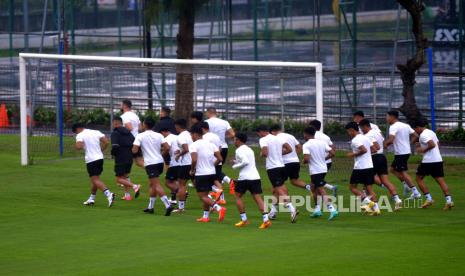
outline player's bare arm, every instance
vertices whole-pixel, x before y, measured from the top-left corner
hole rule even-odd
[[[128,122],[124,124],[125,128],[129,130],[130,131],[134,130],[133,129],[132,123],[130,122]]]
[[[302,153],[302,145],[301,144],[297,144],[295,148],[297,154],[298,153]]]
[[[162,155],[169,155],[170,148],[171,148],[169,144],[165,142],[162,145]]]
[[[311,159],[310,154],[304,154],[303,162],[304,164],[308,164],[310,161],[310,157]]]
[[[222,162],[223,160],[222,156],[221,155],[220,151],[216,151],[215,150],[214,155],[216,159],[215,162],[215,166],[216,166]]]
[[[140,147],[136,145],[133,145],[132,149],[132,153],[136,154],[138,152]]]
[[[175,160],[178,161],[179,161],[180,158],[189,152],[189,149],[188,144],[184,144],[183,143],[182,148],[176,155]]]
[[[376,152],[380,149],[380,145],[376,142],[373,142],[373,145],[370,147],[372,152]]]
[[[358,147],[358,152],[354,153],[355,152],[351,152],[347,154],[348,157],[353,158],[364,154],[368,152],[368,151],[365,147],[365,146],[361,145],[363,146]]]
[[[328,153],[328,154],[325,159],[326,160],[328,160],[334,157],[336,152],[335,149],[336,148],[332,148]]]
[[[101,148],[103,152],[108,146],[109,144],[109,139],[105,136],[101,138],[100,137]]]
[[[266,158],[267,156],[268,158],[268,147],[264,146],[266,147],[261,148],[261,154],[260,154],[261,156]]]
[[[81,150],[84,149],[84,143],[82,142],[76,142],[75,147],[77,150]]]
[[[427,144],[427,147],[423,149],[423,148],[420,147],[422,146],[417,145],[416,150],[417,153],[425,153],[431,150],[436,147],[436,145],[433,140],[429,140]]]
[[[196,152],[192,152],[191,155],[191,160],[192,160],[191,164],[191,168],[190,175],[194,176],[195,175],[196,165],[198,158],[198,156]]]
[[[386,149],[391,145],[393,144],[395,137],[395,135],[389,135],[387,139],[384,142],[384,149]]]
[[[283,146],[282,154],[285,155],[292,152],[292,148],[288,143],[284,143]]]
[[[235,132],[233,128],[231,128],[227,130],[226,133],[226,137],[230,139],[233,139],[235,135]]]

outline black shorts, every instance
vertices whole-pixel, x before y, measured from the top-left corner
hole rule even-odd
[[[187,180],[192,178],[192,176],[190,174],[191,169],[191,165],[185,165],[181,166],[178,166],[177,169],[177,179]]]
[[[379,176],[384,175],[388,175],[388,169],[387,160],[384,154],[374,154],[373,156],[372,154],[372,158],[374,169],[374,173]]]
[[[228,154],[228,148],[222,148],[220,154],[221,152],[221,155],[223,159],[223,163],[226,163],[226,159]]]
[[[166,180],[175,181],[178,179],[178,166],[170,166],[166,172],[165,178]]]
[[[159,164],[154,164],[146,166],[145,167],[146,172],[149,178],[156,178],[160,176],[163,172],[164,167],[164,163],[157,163]]]
[[[395,155],[394,160],[391,165],[391,167],[393,167],[395,171],[400,172],[407,171],[408,169],[408,162],[410,155],[411,154],[405,154],[403,155]]]
[[[292,163],[285,164],[285,169],[286,177],[285,179],[289,178],[290,179],[299,179],[300,173],[300,163],[296,162]]]
[[[248,191],[250,191],[251,194],[262,194],[261,182],[258,178],[258,180],[239,180],[235,182],[235,192],[242,194],[244,194]]]
[[[100,176],[103,171],[103,166],[104,160],[102,159],[101,159],[87,163],[86,164],[87,170],[89,177],[96,176]]]
[[[286,179],[285,167],[277,167],[279,168],[275,168],[267,170],[267,174],[270,181],[273,187],[278,187],[283,185]]]
[[[216,167],[215,165],[216,176],[216,180],[220,181],[221,183],[222,181],[225,176],[225,175],[222,171],[222,165],[217,165]]]
[[[436,162],[432,163],[420,163],[420,164],[417,169],[416,175],[421,176],[426,176],[430,175],[435,178],[444,177],[444,175],[443,162]]]
[[[332,161],[331,163],[327,163],[327,169],[329,173],[329,169],[330,170],[332,166]]]
[[[374,172],[373,168],[368,168],[370,169],[354,169],[352,172],[350,179],[350,184],[355,184],[372,185],[374,182]]]
[[[321,187],[325,185],[326,183],[325,179],[326,173],[321,173],[319,174],[315,174],[311,175],[311,182],[317,189],[317,187]]]
[[[132,159],[130,163],[115,163],[114,169],[115,175],[115,176],[119,177],[124,176],[130,173],[131,172],[132,164]]]
[[[216,175],[205,175],[201,176],[195,176],[195,187],[197,192],[208,192],[212,190],[212,188],[211,188],[214,184],[215,178],[216,180]]]

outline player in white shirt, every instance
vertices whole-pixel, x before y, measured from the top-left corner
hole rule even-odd
[[[312,120],[308,125],[316,129],[315,138],[315,139],[324,141],[325,142],[335,151],[336,147],[334,143],[332,142],[330,137],[321,131],[321,122],[318,120]],[[337,193],[338,187],[337,185],[332,185],[328,183],[325,183],[324,188],[325,188],[332,191],[334,197],[337,197]],[[332,166],[332,160],[331,158],[326,160],[327,167],[328,171],[329,172]]]
[[[426,199],[425,203],[422,206],[422,208],[427,208],[433,204],[433,199],[424,181],[425,176],[431,175],[439,185],[445,196],[446,202],[444,210],[451,210],[454,206],[449,190],[444,178],[443,160],[439,148],[439,141],[436,134],[431,130],[426,128],[428,122],[424,121],[414,122],[414,129],[419,136],[419,140],[416,144],[416,152],[423,154],[423,158],[416,172],[416,180],[420,188],[425,195]]]
[[[77,123],[72,126],[72,130],[76,135],[76,142],[75,147],[79,150],[85,150],[85,160],[88,174],[91,181],[91,196],[82,204],[90,206],[95,204],[95,199],[97,190],[100,189],[108,199],[108,207],[112,206],[115,199],[115,194],[110,191],[101,180],[100,176],[103,171],[104,156],[102,151],[108,146],[109,142],[107,137],[101,132],[96,130],[86,129],[83,124]]]
[[[243,195],[249,190],[259,209],[263,216],[263,221],[259,228],[265,229],[272,225],[267,213],[264,208],[264,204],[262,196],[262,192],[260,176],[255,164],[255,155],[252,149],[246,145],[247,139],[247,135],[243,133],[235,133],[234,143],[236,147],[235,158],[232,168],[240,170],[238,178],[235,187],[235,194],[237,207],[241,217],[241,221],[235,224],[236,227],[243,227],[249,224],[245,210],[245,205],[242,199]]]
[[[412,190],[411,198],[417,199],[422,197],[421,196],[408,173],[408,162],[411,152],[411,148],[410,146],[415,132],[409,125],[399,121],[399,112],[394,110],[387,112],[386,120],[389,125],[389,136],[384,142],[384,149],[386,149],[392,144],[394,148],[394,160],[391,165],[391,172],[404,184],[404,194],[408,193],[408,190]]]
[[[171,193],[171,204],[176,205],[176,198],[179,187],[177,183],[178,177],[178,163],[175,158],[176,154],[179,150],[177,141],[178,135],[172,134],[168,126],[163,126],[159,129],[164,138],[162,146],[162,149],[164,160],[169,160],[169,166],[166,172],[165,177],[165,185],[170,189]]]
[[[324,187],[326,174],[328,170],[326,160],[334,156],[335,150],[329,146],[326,142],[316,139],[315,140],[316,129],[312,127],[309,127],[304,130],[304,137],[307,142],[303,146],[304,164],[308,164],[311,181],[313,185],[317,199],[315,202],[315,209],[311,216],[316,218],[322,216],[321,208],[321,204],[325,204],[327,207],[330,214],[328,220],[332,220],[339,215],[337,211],[327,197]]]
[[[224,197],[223,187],[222,183],[225,182],[229,183],[230,189],[230,193],[234,195],[234,180],[233,180],[222,172],[223,162],[215,166],[217,179],[216,177],[215,185],[212,188],[212,192],[209,194],[221,205],[226,205],[225,195]],[[217,146],[221,153],[222,147],[222,143],[220,138],[214,133],[210,131],[208,122],[204,122],[200,122],[199,125],[202,129],[203,133],[203,139],[208,141],[212,143]]]
[[[364,112],[359,110],[353,113],[353,121],[357,123],[358,125],[365,117]],[[370,122],[370,125],[371,129],[377,132],[380,132],[381,134],[381,131],[377,125]],[[361,130],[360,129],[360,134],[363,134]]]
[[[146,213],[153,214],[155,201],[158,195],[165,206],[165,216],[169,216],[173,210],[169,200],[160,184],[159,176],[163,173],[164,164],[164,160],[161,153],[164,137],[159,133],[155,132],[152,130],[155,124],[154,120],[148,117],[144,120],[143,127],[144,131],[138,134],[135,138],[132,150],[133,154],[137,152],[141,149],[144,160],[145,169],[148,176],[150,185],[149,192],[150,198],[148,207],[143,211]]]
[[[384,139],[380,131],[371,128],[371,124],[372,125],[368,119],[364,119],[358,122],[359,127],[362,132],[372,143],[371,147],[372,157],[375,175],[375,183],[381,186],[386,188],[389,192],[393,201],[395,202],[395,209],[396,211],[400,209],[402,205],[402,201],[399,197],[397,193],[396,187],[390,182],[388,174],[388,169],[387,160],[384,154],[383,147],[382,147]]]
[[[121,108],[122,115],[120,116],[122,120],[124,127],[125,127],[131,132],[134,137],[139,133],[139,127],[141,123],[139,118],[137,114],[132,111],[132,103],[131,101],[126,99],[122,101]],[[133,155],[135,160],[136,164],[141,167],[144,167],[144,160],[143,160],[141,152],[138,152]]]
[[[371,156],[371,144],[370,140],[359,132],[359,128],[357,122],[350,122],[345,127],[349,136],[352,138],[351,143],[351,152],[346,155],[350,158],[354,158],[354,168],[350,180],[350,189],[352,193],[362,199],[362,209],[372,215],[379,215],[380,211],[377,202],[377,197],[373,189],[372,185],[374,182],[374,173],[373,164]],[[357,188],[357,184],[363,184],[367,192],[366,196]]]
[[[195,187],[198,195],[203,204],[203,216],[196,221],[201,222],[210,222],[209,218],[210,208],[218,212],[219,216],[217,221],[222,222],[225,216],[226,208],[222,207],[209,197],[208,194],[214,184],[216,176],[215,166],[222,162],[221,154],[218,147],[202,138],[203,135],[202,130],[199,125],[194,125],[191,129],[191,135],[193,142],[189,147],[189,151],[191,155],[192,163],[191,175],[195,177]]]
[[[266,158],[266,168],[268,176],[273,188],[273,196],[274,194],[273,203],[269,215],[270,219],[274,219],[276,216],[278,203],[282,202],[286,208],[288,208],[291,214],[291,222],[295,224],[298,213],[298,211],[290,201],[288,190],[284,184],[287,176],[283,160],[283,155],[290,153],[292,150],[290,145],[279,138],[270,133],[267,126],[261,125],[256,130],[257,134],[260,138],[259,143],[261,150],[261,156]]]
[[[179,119],[175,121],[175,127],[178,134],[177,139],[178,149],[175,153],[174,159],[178,164],[177,172],[178,190],[178,194],[179,202],[178,209],[174,210],[174,212],[183,212],[185,209],[185,205],[188,193],[187,192],[187,181],[193,177],[190,175],[191,167],[191,156],[189,153],[189,145],[193,143],[190,132],[187,129],[187,123],[185,119]]]

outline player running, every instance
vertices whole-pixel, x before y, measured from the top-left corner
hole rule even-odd
[[[132,103],[131,101],[126,99],[122,101],[121,108],[122,115],[121,116],[122,122],[125,128],[126,128],[131,132],[134,137],[139,133],[140,120],[138,116],[132,110]],[[142,157],[142,152],[138,152],[133,154],[133,158],[135,159],[137,165],[141,167],[144,167],[144,161]]]
[[[174,152],[175,154],[175,160],[178,164],[177,172],[178,190],[178,196],[179,200],[178,209],[174,210],[174,212],[184,212],[185,208],[185,205],[188,193],[187,192],[187,181],[192,178],[190,174],[191,168],[191,156],[189,153],[189,145],[193,143],[190,132],[187,129],[187,123],[185,119],[180,119],[175,121],[176,131],[179,133],[177,138],[178,150]]]
[[[158,195],[165,206],[165,216],[169,216],[173,210],[169,200],[160,184],[159,176],[163,171],[164,165],[164,161],[161,153],[161,149],[164,137],[159,133],[152,131],[155,124],[155,122],[149,117],[144,120],[143,127],[143,131],[137,135],[134,141],[132,152],[135,153],[141,149],[143,158],[144,158],[145,169],[149,179],[150,185],[149,192],[150,198],[148,207],[143,211],[146,213],[153,214],[155,201]]]
[[[380,215],[380,210],[377,203],[377,198],[372,186],[374,182],[374,175],[373,164],[371,156],[371,144],[370,140],[359,132],[359,128],[357,122],[350,122],[345,127],[349,136],[352,138],[351,145],[352,152],[348,153],[348,158],[354,158],[354,167],[350,179],[350,189],[352,193],[362,199],[362,208],[371,215]],[[367,192],[368,196],[364,196],[362,192],[357,189],[357,184],[363,184]]]
[[[364,112],[359,110],[353,113],[353,121],[360,125],[360,123],[365,117]],[[377,125],[370,122],[370,128],[374,131],[382,133],[381,132],[381,131]],[[360,128],[360,133],[363,134],[361,129]]]
[[[203,204],[203,216],[196,221],[204,223],[210,221],[209,217],[210,209],[211,208],[218,212],[219,216],[217,221],[222,222],[225,216],[226,208],[221,206],[207,196],[213,185],[216,178],[215,166],[222,162],[221,154],[218,148],[213,144],[201,138],[203,135],[202,130],[198,125],[194,125],[191,129],[191,134],[193,143],[189,145],[189,151],[192,161],[191,175],[195,177],[195,187],[198,195]]]
[[[127,128],[123,127],[122,119],[118,116],[113,118],[113,131],[111,134],[111,145],[112,143],[111,153],[115,160],[114,171],[115,171],[116,181],[118,184],[123,186],[125,191],[124,196],[122,199],[128,201],[132,200],[130,190],[134,190],[134,196],[136,199],[139,195],[141,186],[136,184],[131,183],[129,176],[132,167],[133,161],[132,146],[134,141],[134,137],[131,133]]]
[[[389,125],[389,137],[384,142],[384,148],[387,149],[390,145],[394,145],[394,160],[391,165],[391,172],[403,183],[405,195],[410,189],[412,192],[410,198],[416,199],[421,198],[421,196],[408,173],[408,162],[411,152],[411,135],[416,132],[408,125],[399,121],[399,112],[394,110],[387,112],[386,120]]]
[[[288,208],[291,214],[291,222],[295,223],[299,212],[293,205],[290,200],[287,188],[284,184],[286,179],[286,175],[283,159],[283,155],[290,153],[292,150],[290,145],[279,138],[271,134],[266,126],[262,125],[256,129],[257,134],[260,138],[259,143],[261,150],[261,156],[266,157],[266,168],[269,179],[273,187],[274,202],[273,203],[269,215],[270,219],[275,219],[278,210],[277,206],[280,201],[284,202],[284,207]]]
[[[204,116],[203,112],[199,111],[193,111],[190,116],[190,121],[192,126],[198,123],[203,122],[203,118]]]
[[[326,160],[334,156],[335,150],[332,148],[324,141],[315,139],[316,130],[312,127],[307,127],[304,131],[304,137],[307,141],[303,146],[304,164],[308,164],[311,181],[314,187],[317,198],[314,211],[310,217],[322,217],[321,204],[325,204],[330,214],[328,220],[331,220],[338,216],[338,212],[328,199],[324,187],[326,174],[328,170]]]
[[[394,210],[397,211],[402,207],[402,201],[399,197],[397,193],[396,187],[390,182],[388,174],[388,169],[387,160],[383,152],[383,146],[382,148],[384,138],[379,130],[372,129],[372,125],[368,119],[364,119],[359,122],[359,127],[362,132],[372,143],[371,149],[372,155],[372,159],[374,168],[375,176],[375,183],[386,188],[389,192],[393,201],[395,202]]]
[[[425,176],[431,175],[439,185],[445,196],[446,202],[445,206],[442,210],[451,210],[454,206],[449,190],[444,178],[443,160],[439,148],[439,141],[436,134],[431,130],[426,128],[427,122],[425,121],[418,121],[413,124],[415,131],[419,136],[419,141],[416,145],[416,152],[423,154],[423,159],[416,172],[416,180],[420,188],[426,197],[426,201],[422,206],[422,208],[427,208],[434,203],[433,199],[424,181]]]
[[[103,171],[104,156],[102,151],[108,146],[109,142],[105,135],[99,131],[85,128],[83,124],[77,123],[72,126],[72,130],[76,135],[76,140],[75,149],[80,150],[85,149],[85,160],[88,174],[91,181],[91,196],[82,204],[89,206],[94,205],[97,190],[100,189],[108,199],[108,208],[113,205],[115,198],[115,194],[110,191],[101,180],[100,176]]]
[[[235,133],[234,143],[236,147],[235,158],[232,168],[240,170],[238,178],[235,187],[236,204],[242,220],[234,225],[237,227],[243,227],[249,224],[245,210],[245,205],[242,199],[243,195],[249,190],[259,209],[263,216],[263,221],[259,228],[261,229],[265,229],[271,226],[271,222],[269,219],[268,214],[264,209],[264,203],[262,197],[262,192],[260,176],[256,167],[254,151],[246,145],[247,139],[247,135],[243,133]]]
[[[164,137],[162,145],[162,151],[166,163],[167,158],[169,161],[168,165],[169,165],[165,175],[165,185],[170,189],[171,193],[171,198],[170,203],[173,205],[177,204],[176,199],[177,193],[179,188],[177,183],[178,177],[178,163],[176,160],[176,154],[179,150],[177,140],[178,136],[171,133],[171,132],[168,126],[163,126],[160,128],[160,132]]]

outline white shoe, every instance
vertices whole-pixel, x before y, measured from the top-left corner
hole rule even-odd
[[[108,203],[108,207],[112,207],[113,204],[115,200],[115,194],[113,193],[111,193],[110,196],[107,197]]]
[[[394,212],[395,211],[397,211],[401,209],[402,207],[402,201],[397,201],[399,202],[395,202]]]
[[[415,199],[421,199],[421,194],[419,193],[415,194],[413,193],[406,199],[410,200]]]
[[[88,206],[93,206],[95,204],[95,200],[91,199],[86,200],[84,203],[83,201],[83,205]]]

